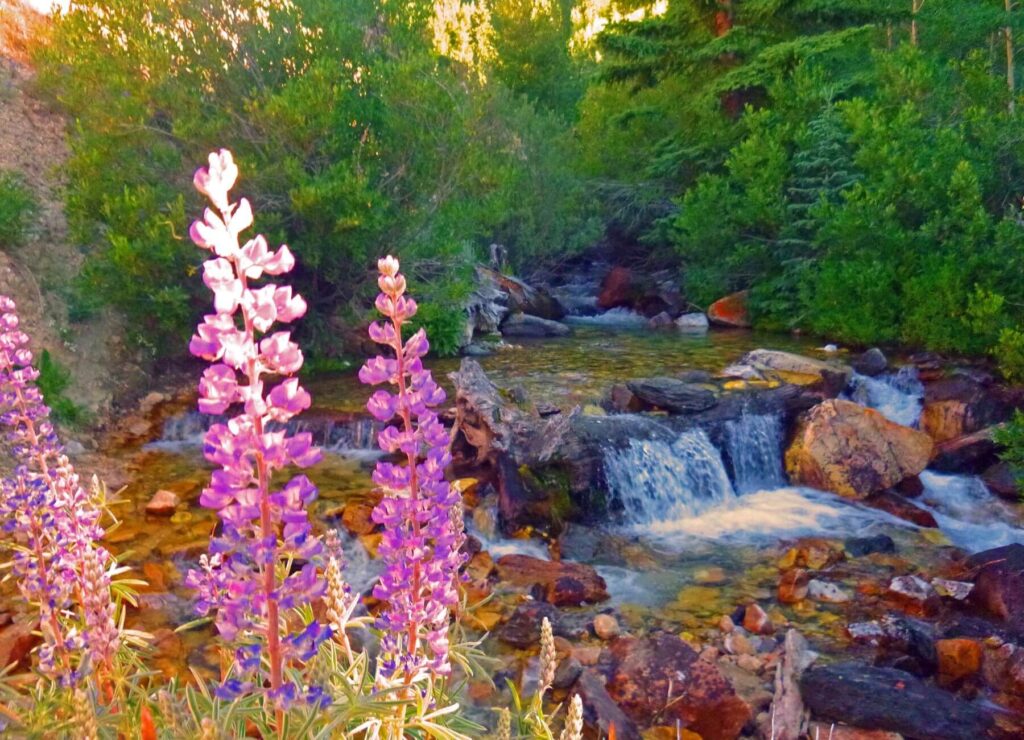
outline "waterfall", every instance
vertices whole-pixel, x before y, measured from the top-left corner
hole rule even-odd
[[[735,488],[740,494],[763,490],[772,490],[786,485],[787,481],[782,466],[783,428],[781,415],[756,415],[744,414],[739,419],[727,422],[725,426],[726,449],[734,474]]]
[[[857,403],[877,410],[891,421],[906,426],[913,427],[917,425],[921,412],[924,389],[914,366],[905,366],[893,375],[880,376],[874,378],[856,374],[851,379],[847,397]]]
[[[609,452],[604,459],[604,471],[611,495],[623,505],[625,521],[636,526],[695,516],[707,509],[733,500],[735,495],[719,452],[702,430],[684,431],[674,443],[657,440],[632,440],[623,448]]]

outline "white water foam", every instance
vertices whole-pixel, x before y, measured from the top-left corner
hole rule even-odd
[[[976,552],[1013,543],[1024,543],[1024,530],[1007,522],[1018,520],[1018,516],[1011,506],[994,497],[978,477],[959,475],[946,475],[925,471],[920,476],[926,490],[919,502],[934,515],[940,529],[954,545],[970,552]]]
[[[918,377],[916,368],[906,365],[895,374],[875,377],[870,377],[855,373],[851,380],[847,398],[861,405],[876,409],[891,421],[904,426],[915,427],[920,417],[924,392],[923,386]]]
[[[620,307],[608,310],[603,313],[592,316],[569,316],[564,319],[565,322],[578,325],[593,326],[601,326],[621,328],[634,328],[647,326],[648,320],[644,315],[626,308]]]
[[[782,444],[783,430],[781,416],[744,414],[739,419],[727,422],[725,426],[727,450],[733,471],[735,488],[741,494],[784,487],[787,482],[782,466]]]

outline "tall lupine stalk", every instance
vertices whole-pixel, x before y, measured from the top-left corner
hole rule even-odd
[[[121,640],[111,596],[110,568],[114,558],[96,542],[103,537],[100,507],[83,488],[68,458],[64,455],[39,388],[27,335],[21,330],[14,300],[0,295],[0,421],[9,428],[8,435],[17,464],[12,475],[0,484],[0,515],[4,530],[14,542],[13,567],[22,596],[40,608],[40,631],[45,641],[39,652],[41,670],[69,686],[93,668],[109,669]]]
[[[464,560],[460,551],[464,536],[453,515],[462,498],[444,477],[451,460],[448,435],[433,409],[445,400],[445,394],[421,363],[430,348],[422,328],[403,343],[402,328],[416,313],[416,302],[405,295],[406,283],[396,259],[390,256],[378,261],[380,291],[375,307],[388,321],[370,324],[370,338],[394,351],[394,358],[378,356],[368,361],[359,372],[361,382],[373,385],[390,383],[397,391],[378,390],[371,395],[367,408],[376,419],[390,423],[378,436],[382,451],[400,457],[400,463],[379,462],[372,478],[385,495],[373,511],[373,519],[385,528],[379,551],[387,566],[373,594],[388,603],[378,623],[383,630],[381,673],[386,680],[409,684],[425,675],[440,677],[450,673],[448,634],[450,610],[456,605],[458,571]]]
[[[235,644],[236,675],[223,682],[218,695],[228,699],[269,683],[269,697],[280,711],[300,699],[318,703],[323,698],[318,689],[295,685],[284,676],[287,665],[311,658],[330,631],[315,621],[298,633],[288,633],[282,612],[323,595],[325,585],[316,568],[323,547],[312,534],[306,508],[316,497],[318,491],[305,475],[297,475],[279,489],[273,489],[273,473],[290,465],[305,468],[321,459],[309,433],[288,434],[281,426],[310,406],[311,398],[293,375],[303,366],[303,355],[286,330],[269,333],[276,322],[290,322],[303,316],[307,304],[287,286],[253,284],[265,275],[281,275],[293,269],[294,259],[286,245],[273,252],[262,235],[240,244],[238,235],[253,224],[252,210],[246,198],[230,204],[228,194],[239,174],[230,152],[222,150],[209,156],[209,167],[197,170],[193,183],[214,205],[189,230],[194,243],[215,255],[204,264],[204,282],[214,294],[214,313],[206,316],[189,345],[192,353],[211,362],[199,384],[199,411],[221,415],[237,404],[237,414],[225,423],[213,424],[204,438],[204,456],[222,468],[213,473],[210,485],[202,492],[201,504],[217,511],[223,525],[200,569],[189,572],[186,583],[199,591],[198,610],[203,614],[216,609],[216,624],[222,637]],[[283,564],[288,560],[305,564],[296,572],[286,573]],[[286,376],[267,391],[269,376]]]

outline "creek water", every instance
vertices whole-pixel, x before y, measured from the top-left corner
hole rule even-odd
[[[582,559],[596,566],[608,583],[612,601],[592,608],[594,612],[614,605],[629,630],[659,627],[696,635],[736,607],[752,601],[771,602],[778,579],[777,562],[794,538],[808,536],[838,539],[886,534],[896,542],[898,552],[847,561],[829,577],[848,591],[872,592],[899,566],[931,567],[945,543],[971,551],[1024,540],[1020,508],[994,500],[974,478],[926,473],[920,504],[934,513],[940,530],[928,532],[884,513],[824,492],[789,485],[783,469],[783,425],[778,417],[751,414],[728,424],[717,446],[704,431],[693,430],[662,440],[633,440],[622,449],[608,450],[603,464],[610,497],[622,511],[589,535],[599,543]],[[165,631],[193,618],[181,577],[206,548],[216,520],[197,504],[211,469],[201,455],[201,437],[210,420],[187,410],[164,421],[161,433],[144,444],[108,447],[102,451],[128,479],[118,510],[123,523],[110,534],[110,543],[152,583],[132,623],[151,631]],[[620,316],[614,321],[577,325],[572,337],[516,343],[479,360],[499,387],[521,387],[528,397],[563,407],[593,407],[613,382],[692,370],[718,371],[751,349],[762,347],[817,354],[812,343],[800,338],[737,331],[692,335],[636,329]],[[315,405],[302,423],[325,449],[324,461],[308,473],[321,490],[312,514],[328,526],[340,526],[335,518],[342,503],[370,495],[376,426],[359,412],[368,392],[351,372],[310,382]],[[879,378],[854,377],[847,397],[875,408],[898,423],[915,424],[921,408],[920,384],[910,370]],[[849,649],[843,627],[871,605],[859,597],[851,605],[803,603],[773,608],[837,653]],[[184,675],[186,665],[213,672],[217,664],[208,630],[188,631],[162,667],[168,673]],[[509,540],[471,525],[471,531],[495,557],[515,551],[543,557],[548,547],[539,539]],[[157,489],[172,489],[186,502],[170,520],[146,519],[143,506]],[[358,539],[347,541],[356,585],[369,586],[377,568]],[[459,365],[456,359],[429,362],[441,382]]]

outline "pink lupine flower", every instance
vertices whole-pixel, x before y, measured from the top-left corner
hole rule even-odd
[[[270,375],[291,376],[303,366],[303,355],[286,330],[267,334],[277,322],[291,322],[305,314],[306,304],[289,286],[253,285],[253,280],[290,271],[295,261],[286,246],[272,253],[261,235],[240,246],[238,235],[253,224],[252,210],[246,199],[231,204],[228,194],[239,174],[230,152],[223,150],[210,155],[209,166],[196,172],[194,182],[220,212],[208,209],[189,231],[195,243],[217,255],[204,264],[204,281],[214,295],[214,313],[205,317],[189,344],[192,353],[215,364],[207,368],[199,385],[199,411],[220,415],[236,407],[236,415],[211,427],[204,440],[205,458],[220,466],[201,495],[201,504],[217,511],[223,525],[223,533],[211,543],[211,556],[188,574],[187,583],[199,592],[199,612],[216,611],[216,623],[222,638],[236,643],[236,675],[223,682],[218,695],[231,697],[269,684],[268,696],[281,708],[299,700],[322,702],[323,692],[291,684],[284,676],[284,668],[291,662],[308,660],[331,631],[315,621],[296,633],[288,633],[281,611],[312,601],[326,589],[314,563],[323,549],[312,533],[306,509],[318,493],[306,476],[297,476],[276,491],[272,485],[274,472],[289,466],[307,467],[321,458],[308,433],[289,434],[277,428],[310,406],[311,398],[294,377],[286,377],[275,385],[268,382]],[[281,578],[277,567],[288,558],[307,565]]]
[[[416,312],[416,303],[404,295],[407,285],[396,258],[389,256],[378,261],[380,294],[374,304],[389,321],[369,327],[371,339],[392,349],[396,359],[374,357],[360,369],[360,381],[373,385],[388,383],[397,387],[397,394],[383,389],[373,393],[366,407],[378,421],[395,421],[378,434],[379,447],[387,453],[403,453],[404,463],[379,462],[372,478],[385,494],[373,513],[373,519],[385,528],[379,551],[387,566],[373,594],[388,604],[378,624],[386,631],[382,644],[384,675],[409,682],[425,671],[438,676],[450,673],[448,645],[449,612],[456,604],[458,571],[465,559],[461,552],[464,530],[451,513],[462,504],[461,497],[445,478],[445,470],[451,461],[447,434],[433,410],[446,396],[420,361],[430,348],[422,329],[403,343],[402,327]]]

